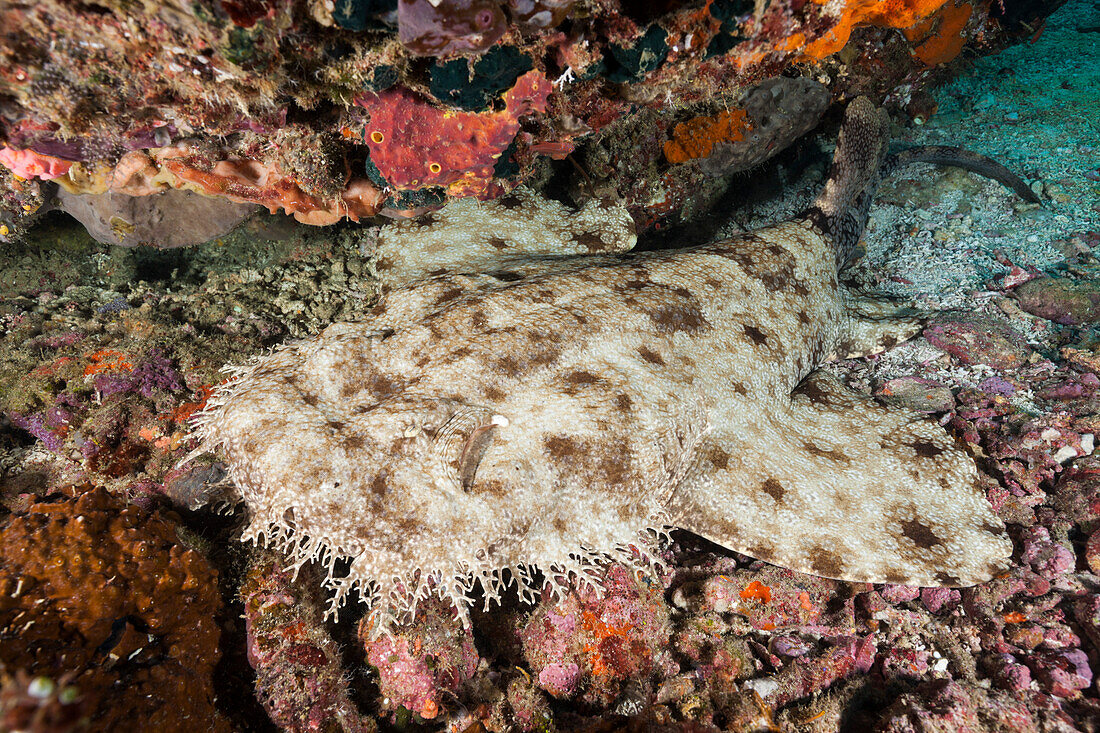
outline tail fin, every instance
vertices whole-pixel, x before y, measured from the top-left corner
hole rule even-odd
[[[960,167],[1000,182],[1026,201],[1038,203],[1039,198],[1022,179],[1000,164],[986,157],[957,147],[941,146],[917,146],[888,155],[889,119],[885,111],[876,107],[866,97],[858,97],[849,104],[837,144],[832,165],[825,185],[804,216],[834,242],[838,272],[851,263],[866,224],[873,197],[883,178],[910,164],[922,162]]]
[[[881,168],[886,158],[889,135],[889,119],[885,111],[877,107],[865,97],[858,97],[849,104],[839,136],[831,168],[824,187],[805,215],[828,237],[834,242],[838,270],[848,263],[866,224],[872,196],[878,185]]]

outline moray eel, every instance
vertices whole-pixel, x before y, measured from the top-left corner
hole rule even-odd
[[[237,369],[198,418],[199,451],[220,451],[251,517],[245,536],[273,544],[299,563],[317,559],[328,565],[333,612],[353,589],[374,605],[380,629],[432,592],[450,600],[466,620],[471,590],[480,583],[488,603],[511,581],[528,597],[546,582],[556,591],[571,583],[599,584],[602,561],[643,562],[652,552],[654,538],[672,528],[686,529],[731,550],[798,571],[842,580],[967,587],[1004,571],[1013,546],[981,490],[974,461],[941,427],[924,416],[858,395],[817,368],[832,355],[864,352],[912,336],[921,326],[912,319],[883,317],[884,308],[848,292],[837,279],[862,233],[875,187],[884,171],[924,158],[962,164],[1034,196],[1015,176],[989,159],[941,148],[887,154],[887,115],[862,98],[848,108],[829,178],[811,208],[799,219],[695,248],[655,252],[512,258],[489,274],[437,274],[388,289],[365,322],[334,324],[312,339],[288,345]],[[347,575],[331,572],[340,557],[351,560]]]

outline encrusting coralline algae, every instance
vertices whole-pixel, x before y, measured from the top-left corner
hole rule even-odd
[[[1003,568],[1012,546],[978,486],[974,463],[941,428],[913,411],[882,406],[813,369],[833,355],[863,352],[910,336],[918,324],[848,292],[836,279],[860,234],[880,171],[911,160],[942,159],[953,149],[913,150],[886,157],[886,119],[861,98],[850,106],[829,181],[808,214],[797,220],[693,249],[633,254],[514,257],[481,274],[439,274],[388,290],[365,322],[335,324],[313,339],[289,345],[233,371],[197,422],[202,451],[221,451],[252,519],[244,535],[273,545],[301,563],[317,559],[328,565],[334,612],[353,588],[374,602],[376,628],[383,629],[432,592],[451,601],[464,621],[475,583],[496,599],[510,575],[524,595],[536,591],[536,570],[558,591],[569,581],[598,585],[601,560],[649,563],[653,539],[670,527],[684,527],[724,546],[791,569],[844,580],[959,587],[987,580]],[[956,151],[953,162],[997,178],[1019,191],[1023,184],[993,162]],[[466,226],[493,233],[492,208],[488,204],[460,215]],[[347,577],[335,577],[331,570],[339,557],[352,558]]]

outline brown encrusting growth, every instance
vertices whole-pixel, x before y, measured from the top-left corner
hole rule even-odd
[[[63,680],[76,689],[91,731],[119,731],[138,722],[149,731],[229,731],[229,723],[214,706],[215,692],[212,675],[219,658],[217,613],[220,608],[216,572],[202,555],[180,543],[173,523],[134,505],[127,505],[100,488],[82,488],[74,498],[53,497],[38,500],[0,522],[0,668]]]

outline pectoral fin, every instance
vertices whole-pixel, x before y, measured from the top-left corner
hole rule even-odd
[[[979,486],[976,467],[968,454],[956,446],[942,428],[917,413],[881,405],[850,390],[829,375],[812,374],[793,394],[789,408],[770,413],[763,409],[737,430],[716,427],[699,451],[701,459],[668,501],[672,522],[728,548],[794,570],[848,581],[897,583],[926,586],[968,586],[987,580],[1005,569],[1013,546]]]

